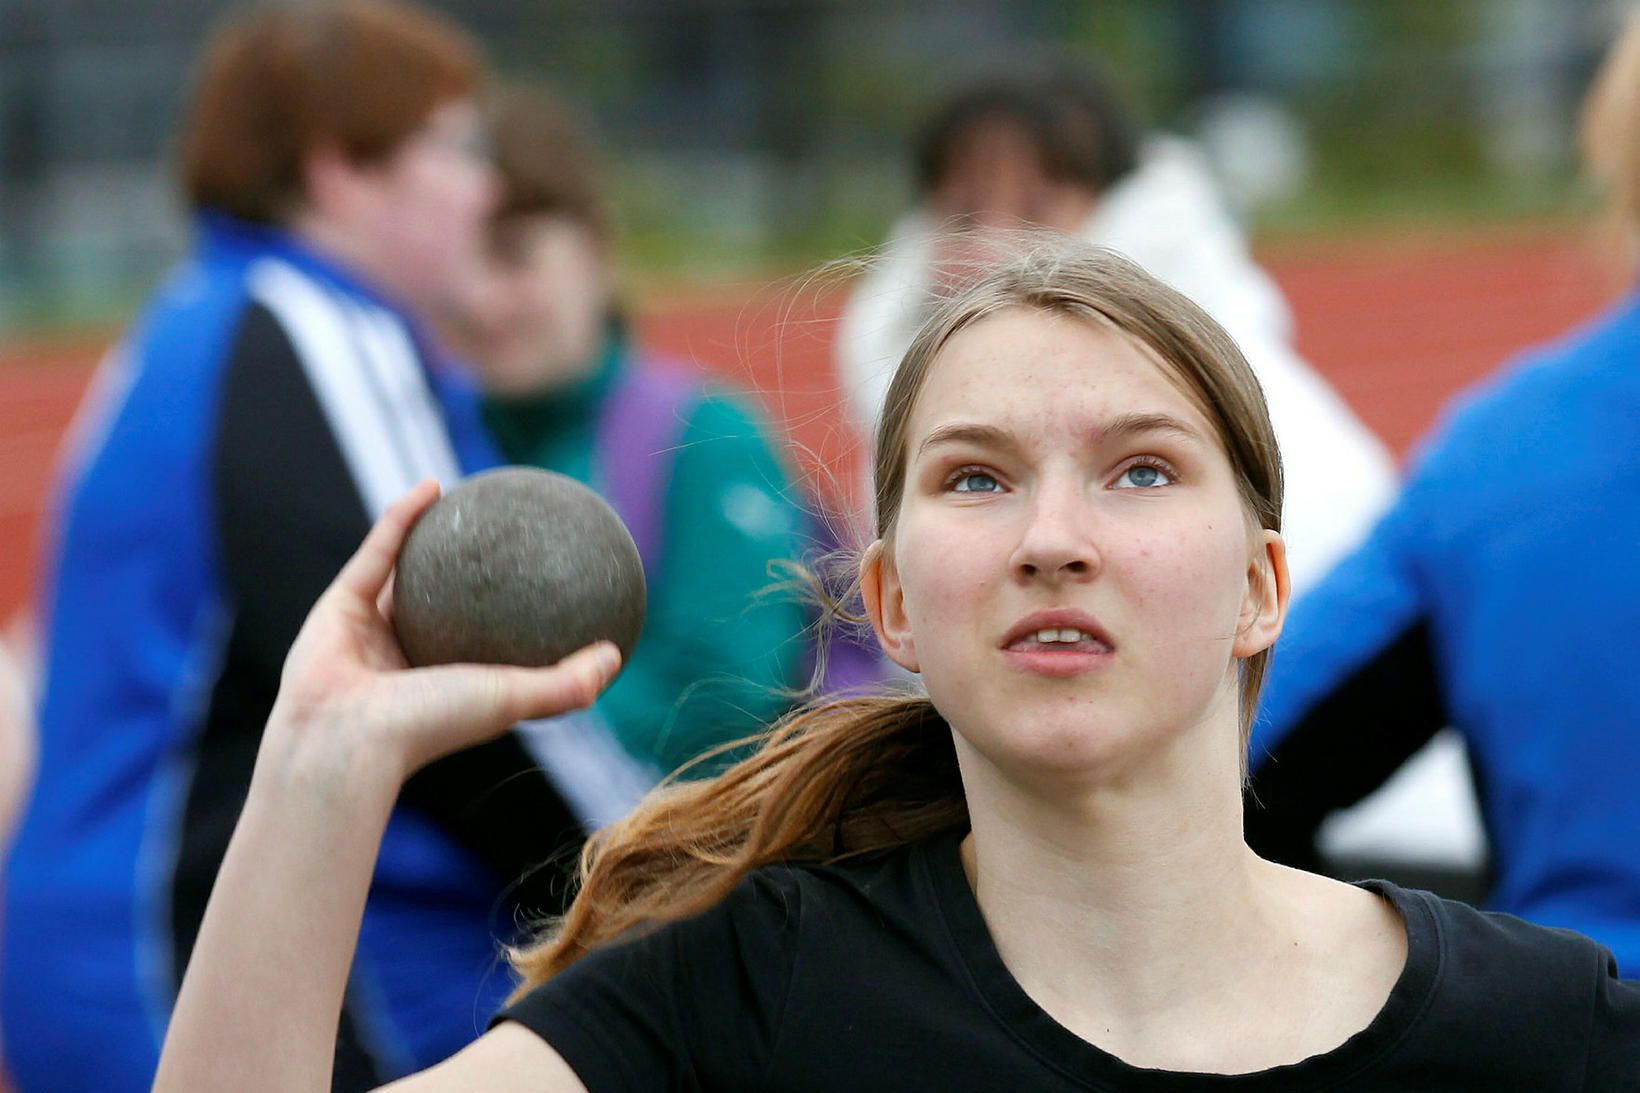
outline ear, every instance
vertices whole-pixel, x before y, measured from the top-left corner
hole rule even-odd
[[[1272,646],[1281,632],[1290,599],[1290,579],[1285,556],[1285,543],[1278,532],[1261,528],[1255,540],[1255,548],[1249,562],[1246,593],[1239,618],[1232,653],[1239,658],[1248,657]]]
[[[920,672],[920,666],[915,653],[914,641],[904,607],[903,592],[893,560],[886,550],[883,540],[878,539],[868,547],[860,563],[860,583],[865,607],[880,645],[892,661],[909,672]]]
[[[323,143],[309,149],[303,154],[301,164],[302,197],[309,209],[323,217],[339,214],[344,216],[357,202],[361,188],[362,172],[336,145]]]

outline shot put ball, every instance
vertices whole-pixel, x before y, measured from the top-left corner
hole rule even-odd
[[[592,641],[608,638],[620,648],[624,663],[636,643],[645,615],[645,583],[641,561],[630,533],[609,505],[591,490],[565,475],[511,466],[471,476],[447,492],[414,525],[399,555],[393,593],[393,625],[405,656],[412,666],[467,662],[538,666],[551,664]]]

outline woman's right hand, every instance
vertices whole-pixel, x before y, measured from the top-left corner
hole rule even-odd
[[[597,642],[544,669],[464,664],[410,669],[400,650],[386,610],[393,567],[410,528],[440,494],[436,482],[425,481],[390,507],[311,611],[287,657],[279,693],[264,736],[264,748],[294,749],[296,755],[337,761],[356,771],[358,763],[399,781],[439,757],[496,737],[518,721],[551,716],[589,705],[614,676],[621,660],[614,644]]]
[[[390,508],[312,610],[288,656],[279,695],[264,733],[256,774],[216,881],[167,1032],[155,1090],[330,1090],[336,1029],[377,851],[403,777],[435,758],[500,734],[517,720],[557,714],[590,703],[613,676],[620,657],[612,645],[600,642],[542,670],[466,665],[408,669],[381,604],[401,546],[410,528],[437,496],[437,485],[426,481]]]

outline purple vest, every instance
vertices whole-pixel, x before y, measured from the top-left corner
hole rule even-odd
[[[685,366],[669,361],[641,358],[629,361],[604,400],[598,424],[594,455],[604,495],[630,529],[652,588],[661,573],[666,497],[677,450],[691,411],[703,394],[699,378]],[[818,693],[828,695],[867,690],[886,679],[883,662],[872,635],[852,633],[841,627],[826,628],[823,641],[818,627],[809,627],[804,672],[811,673],[823,643],[826,662]],[[828,523],[809,511],[804,522],[804,555],[824,557],[839,548],[840,543]]]

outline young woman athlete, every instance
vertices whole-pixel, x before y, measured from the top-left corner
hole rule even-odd
[[[1640,1073],[1640,986],[1615,979],[1608,956],[1590,941],[1381,883],[1352,886],[1264,862],[1241,839],[1243,756],[1251,709],[1287,606],[1279,457],[1258,385],[1237,348],[1200,309],[1125,261],[1103,252],[1042,246],[946,303],[921,331],[893,380],[877,440],[877,539],[860,563],[865,605],[886,653],[926,683],[927,695],[847,700],[800,713],[776,728],[759,752],[715,780],[662,790],[592,843],[582,890],[567,918],[534,949],[514,955],[525,982],[487,1035],[396,1090],[494,1090],[1618,1090]],[[419,487],[388,513],[316,608],[291,655],[248,800],[171,1024],[158,1089],[325,1089],[336,1020],[375,845],[402,779],[424,762],[502,731],[509,722],[590,702],[617,667],[612,651],[595,647],[539,672],[467,666],[405,671],[378,606],[402,537],[435,491]]]

